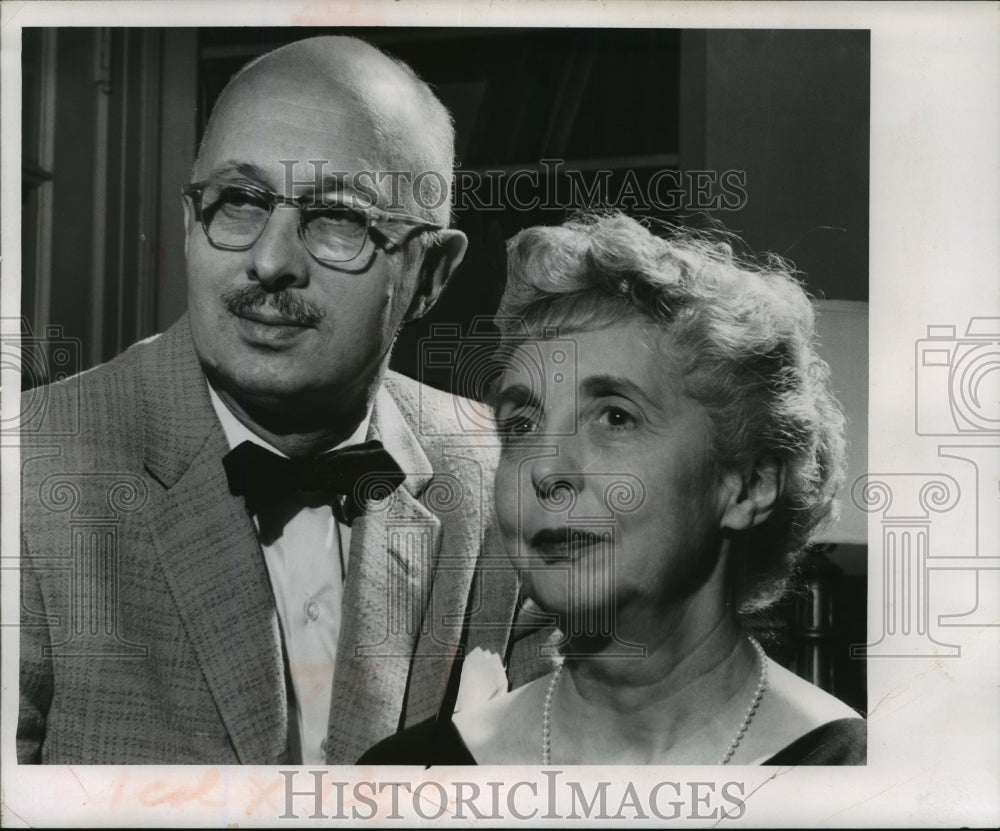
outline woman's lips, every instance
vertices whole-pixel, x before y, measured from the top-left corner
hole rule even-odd
[[[543,529],[532,536],[529,544],[532,549],[537,552],[546,563],[573,560],[587,553],[597,546],[604,546],[605,538],[588,530],[569,527],[564,528]]]

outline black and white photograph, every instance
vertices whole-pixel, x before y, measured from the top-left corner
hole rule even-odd
[[[3,37],[2,442],[3,823],[10,825],[347,824],[617,824],[994,825],[999,816],[996,688],[1000,545],[996,529],[1000,410],[997,169],[1000,108],[987,92],[1000,60],[985,4],[957,4],[949,29],[940,3],[909,19],[863,4],[692,4],[377,3],[367,12],[347,3],[218,5],[126,3],[5,4]]]

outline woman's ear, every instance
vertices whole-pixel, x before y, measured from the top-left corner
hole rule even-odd
[[[728,501],[721,522],[722,527],[734,531],[744,531],[759,525],[771,515],[783,490],[783,465],[775,459],[764,459],[757,462],[748,475],[735,472],[724,475],[724,480]]]

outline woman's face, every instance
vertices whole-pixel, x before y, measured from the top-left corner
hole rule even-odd
[[[530,341],[516,348],[501,380],[495,414],[504,445],[496,477],[497,511],[507,553],[521,573],[527,595],[548,611],[571,614],[561,625],[595,636],[610,634],[605,628],[633,608],[660,610],[674,599],[692,596],[703,584],[702,575],[714,567],[732,487],[717,476],[711,457],[707,413],[701,405],[684,394],[678,374],[679,352],[669,333],[651,323],[633,319],[598,330],[573,333],[559,339]]]

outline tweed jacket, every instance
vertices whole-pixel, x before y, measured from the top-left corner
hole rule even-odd
[[[32,412],[22,417],[22,595],[18,755],[20,762],[280,764],[293,760],[288,739],[289,708],[279,622],[262,550],[242,497],[231,496],[221,461],[229,446],[213,411],[185,317],[163,335],[136,345],[105,365],[36,391]],[[373,502],[353,526],[326,746],[327,764],[351,764],[373,743],[436,712],[464,624],[469,646],[506,653],[515,605],[516,579],[500,552],[492,511],[492,477],[496,452],[490,440],[460,434],[453,397],[389,372],[375,400],[368,438],[381,439],[408,477],[390,497]],[[519,658],[525,679],[546,671]]]

